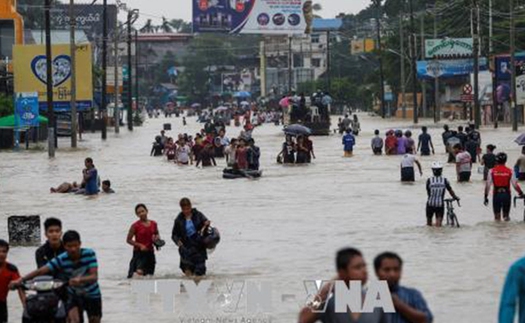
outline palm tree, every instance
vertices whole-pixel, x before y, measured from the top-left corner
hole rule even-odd
[[[171,33],[173,32],[173,28],[168,20],[164,17],[162,17],[162,24],[159,26],[158,26],[160,30],[164,33]]]
[[[139,30],[142,33],[153,33],[155,32],[155,28],[152,23],[152,20],[150,19],[148,19],[144,26]]]

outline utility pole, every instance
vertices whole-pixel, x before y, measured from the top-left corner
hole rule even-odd
[[[127,25],[128,31],[127,49],[128,59],[128,91],[127,95],[128,97],[127,118],[128,128],[131,132],[133,129],[133,122],[132,99],[132,62],[131,55],[132,57],[131,42],[132,33],[131,28],[131,23],[133,12],[129,10],[128,15]]]
[[[267,70],[266,47],[264,37],[263,39],[260,43],[260,65],[261,85],[261,96],[265,98],[267,94],[266,84],[267,82]]]
[[[474,33],[473,37],[474,73],[473,96],[474,94],[474,119],[476,128],[479,129],[481,122],[481,116],[479,96],[479,37],[477,25],[478,23],[478,16],[479,7],[478,0],[473,0],[474,8],[473,19],[476,19],[476,24],[473,23],[474,28],[473,29]]]
[[[517,107],[516,80],[516,74],[515,51],[515,28],[514,5],[514,0],[509,0],[510,10],[510,58],[511,82],[512,104],[513,117],[512,128],[513,131],[518,131],[518,111]]]
[[[118,23],[118,19],[115,20],[116,26],[115,24],[114,41],[114,68],[115,78],[114,82],[115,86],[114,111],[115,128],[115,132],[117,135],[120,131],[120,117],[119,98],[119,94],[120,89],[119,82],[119,50],[118,46],[119,40]]]
[[[403,13],[401,13],[400,18],[400,51],[401,57],[400,55],[401,61],[401,78],[402,100],[402,118],[406,120],[406,87],[405,64],[405,55],[404,36],[403,17]]]
[[[493,50],[493,5],[492,1],[494,0],[489,0],[489,54],[492,54]]]
[[[77,145],[77,119],[76,96],[76,43],[75,34],[76,18],[74,12],[74,0],[70,0],[69,14],[70,22],[70,47],[71,69],[71,96],[70,100],[71,112],[71,147],[76,149]]]
[[[381,110],[381,114],[382,118],[386,118],[385,95],[384,73],[383,68],[382,52],[381,41],[381,18],[382,14],[381,5],[381,0],[375,0],[376,10],[376,19],[377,41],[377,47],[379,58],[380,82],[380,94]]]
[[[138,32],[139,31],[135,30],[135,91],[136,113],[140,113],[139,102],[139,55],[140,51],[138,47],[139,43],[138,42]]]
[[[421,56],[423,60],[425,57],[425,15],[426,14],[422,13],[420,18],[421,44]],[[426,96],[426,81],[424,78],[421,80],[422,94],[422,109],[423,115],[424,117],[428,117],[427,97]]]
[[[330,94],[331,92],[331,34],[329,29],[327,32],[327,90]]]
[[[413,120],[414,124],[418,124],[418,111],[417,88],[417,73],[416,50],[416,41],[414,21],[413,14],[413,0],[409,0],[410,19],[411,31],[411,58],[412,64],[411,68],[412,74],[413,99]]]
[[[434,81],[434,99],[435,103],[434,112],[434,122],[436,123],[440,121],[441,113],[440,101],[439,90],[439,75],[436,73]],[[435,4],[434,9],[434,39],[437,39],[437,7]]]
[[[103,0],[103,22],[102,57],[102,81],[101,104],[101,114],[102,124],[101,139],[106,141],[107,135],[107,74],[107,40],[108,36],[107,25],[107,0]]]
[[[289,53],[288,72],[288,91],[290,95],[292,91],[292,80],[293,74],[292,76],[293,70],[293,61],[292,42],[292,37],[290,34],[289,39]]]
[[[45,32],[46,62],[46,87],[47,97],[48,119],[48,154],[49,158],[55,158],[55,121],[53,99],[53,82],[52,59],[51,41],[50,20],[51,0],[45,0]]]

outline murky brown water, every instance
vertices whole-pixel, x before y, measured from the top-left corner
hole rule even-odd
[[[170,238],[173,221],[178,211],[178,200],[184,196],[190,197],[198,208],[212,220],[222,233],[222,242],[208,261],[209,276],[216,284],[238,280],[274,281],[275,301],[273,322],[294,322],[302,299],[306,297],[302,283],[304,279],[327,279],[334,275],[334,254],[340,247],[353,246],[362,249],[370,266],[376,254],[387,249],[398,252],[406,261],[403,284],[421,289],[435,315],[435,322],[496,322],[500,293],[508,265],[524,254],[523,241],[525,225],[519,222],[522,209],[513,210],[513,223],[498,225],[493,223],[491,209],[483,206],[482,175],[475,173],[472,183],[459,185],[453,181],[453,187],[462,199],[462,208],[457,210],[462,229],[429,229],[424,226],[425,178],[431,175],[430,165],[433,160],[445,161],[438,128],[432,130],[438,156],[423,158],[424,177],[411,186],[399,183],[399,157],[372,157],[369,142],[375,127],[383,131],[403,123],[362,116],[363,133],[359,137],[354,159],[343,159],[340,136],[313,138],[317,160],[307,167],[283,167],[274,162],[282,141],[280,128],[269,124],[255,130],[254,136],[263,153],[261,160],[264,175],[263,179],[226,181],[221,178],[222,167],[201,170],[194,167],[181,168],[149,156],[152,140],[166,119],[152,119],[130,134],[125,128],[119,136],[109,133],[107,142],[101,142],[99,134],[86,134],[77,151],[61,148],[55,160],[48,160],[46,152],[0,152],[0,236],[7,237],[7,216],[17,214],[39,214],[43,217],[56,216],[63,220],[66,229],[76,229],[82,234],[84,246],[94,248],[99,257],[101,286],[104,299],[104,322],[178,322],[192,316],[180,314],[185,299],[176,302],[176,313],[163,313],[160,297],[151,297],[152,310],[148,313],[138,310],[126,276],[132,249],[125,242],[127,230],[135,219],[134,206],[141,201],[149,207],[151,218],[158,221],[161,234],[169,243],[158,255],[157,275],[159,279],[180,278],[178,253]],[[110,178],[118,194],[91,199],[79,196],[49,194],[49,187],[65,181],[80,180],[84,157],[93,157],[102,179]],[[492,143],[509,153],[512,163],[520,150],[512,141],[517,135],[508,129],[482,131],[484,145]],[[34,267],[34,248],[12,248],[9,258],[25,274]],[[181,119],[171,119],[175,133],[184,132],[194,133],[202,126],[191,119],[186,129],[182,130]],[[14,293],[9,296],[11,322],[18,322],[21,308]],[[296,294],[296,301],[279,302],[281,294]],[[446,166],[445,176],[455,179],[453,166]],[[60,139],[60,147],[69,146],[68,139]],[[229,135],[236,135],[240,129],[230,128]],[[223,313],[206,316],[214,320]],[[236,318],[248,317],[241,311]],[[373,268],[369,266],[370,276],[374,277]]]

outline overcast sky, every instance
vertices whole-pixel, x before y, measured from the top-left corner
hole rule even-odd
[[[139,23],[142,23],[149,18],[150,19],[160,21],[162,16],[172,19],[176,18],[191,21],[192,5],[192,0],[121,0],[122,3],[126,3],[130,8],[138,8],[142,14]],[[371,0],[318,0],[313,3],[320,3],[324,10],[319,14],[324,18],[332,18],[341,12],[350,13],[356,13],[365,8],[371,3]],[[117,0],[108,0],[108,3],[115,3]],[[125,19],[125,16],[121,15],[121,19]]]

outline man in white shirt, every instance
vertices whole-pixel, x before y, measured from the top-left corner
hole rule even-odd
[[[402,157],[401,164],[401,181],[404,182],[414,182],[415,180],[414,164],[416,164],[419,170],[420,176],[422,176],[422,168],[420,163],[417,159],[416,155],[412,153],[407,153]]]
[[[456,155],[456,171],[457,169],[458,182],[468,182],[470,181],[472,165],[472,158],[470,154],[465,150],[461,144],[457,144],[453,147]]]

